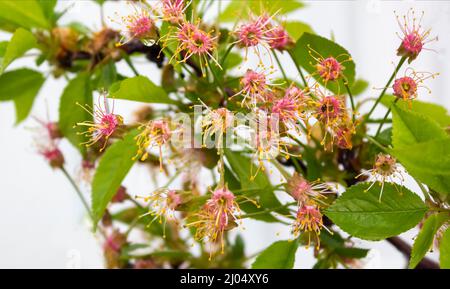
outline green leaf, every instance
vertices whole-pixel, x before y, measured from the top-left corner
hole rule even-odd
[[[16,125],[28,117],[33,105],[34,100],[43,84],[45,80],[42,74],[36,71],[25,68],[7,72],[0,76],[0,101],[13,100],[15,104],[16,112]]]
[[[4,71],[11,62],[18,58],[22,56],[29,50],[33,48],[37,45],[36,39],[32,33],[22,28],[18,28],[15,32],[11,39],[6,48],[0,68],[0,74],[4,72]]]
[[[361,248],[349,247],[346,244],[346,240],[343,238],[335,231],[333,235],[329,233],[324,229],[320,235],[321,244],[326,246],[330,251],[342,257],[354,258],[360,259],[366,257],[369,250]]]
[[[94,86],[99,90],[107,90],[118,80],[118,76],[115,63],[114,61],[109,61],[104,65],[100,67],[99,68],[96,72],[93,82]]]
[[[310,25],[307,24],[303,22],[297,21],[289,21],[283,24],[284,27],[288,33],[290,37],[296,41],[306,32],[310,33],[314,33],[314,32]]]
[[[373,186],[368,192],[364,191],[369,187],[370,183],[361,183],[348,188],[324,213],[337,225],[343,230],[349,234],[362,239],[373,240],[379,240],[394,236],[406,231],[417,225],[428,209],[420,198],[409,190],[403,187],[393,185],[389,183],[385,183],[381,201],[379,201],[380,189],[378,186]]]
[[[350,87],[352,87],[355,77],[355,64],[353,60],[347,61],[351,57],[348,51],[341,46],[332,41],[317,35],[305,32],[297,42],[291,53],[295,60],[300,65],[316,79],[320,83],[325,86],[325,84],[320,76],[317,74],[315,66],[317,62],[314,58],[320,57],[317,53],[324,58],[333,57],[342,62],[346,62],[342,64],[345,68],[343,71],[343,75],[346,79]],[[336,81],[329,81],[326,85],[327,89],[335,93],[339,93],[343,91],[343,79]]]
[[[40,5],[42,10],[44,14],[47,19],[51,19],[53,20],[55,14],[54,11],[55,8],[57,3],[57,0],[38,0],[39,5]]]
[[[440,241],[440,265],[441,269],[450,269],[450,228],[444,232],[444,233]]]
[[[244,203],[241,207],[245,212],[250,213],[260,212],[265,209],[277,208],[281,206],[281,204],[276,197],[273,191],[272,186],[267,176],[262,172],[258,173],[255,178],[251,180],[252,161],[248,158],[243,156],[237,152],[233,152],[226,149],[225,151],[225,155],[232,169],[239,181],[241,188],[248,197],[255,199],[256,195],[262,208],[257,208],[254,204],[248,203]],[[259,214],[251,217],[255,219],[268,222],[277,222],[276,218],[269,214]],[[277,212],[288,214],[289,213],[286,210]],[[245,190],[250,190],[246,194]]]
[[[410,261],[409,264],[409,268],[412,269],[416,267],[433,245],[433,241],[438,230],[450,217],[448,213],[437,213],[439,214],[434,214],[427,218],[423,225],[423,226],[416,239],[412,248]]]
[[[130,100],[134,101],[150,103],[157,103],[174,104],[175,102],[169,98],[166,92],[160,87],[156,85],[146,77],[142,76],[136,76],[113,84],[110,89],[110,97],[120,99]]]
[[[369,84],[368,82],[362,79],[357,79],[354,83],[352,87],[351,86],[351,91],[354,97],[361,94],[368,88]]]
[[[444,139],[440,140],[437,140],[421,143],[407,147],[398,149],[392,149],[391,151],[394,156],[398,158],[405,167],[414,169],[415,171],[419,171],[425,173],[437,175],[446,175],[450,177],[450,139]]]
[[[393,120],[393,144],[394,148],[401,148],[427,141],[448,138],[447,134],[438,124],[438,123],[424,116],[413,111],[403,109],[397,106],[392,106]]]
[[[450,125],[450,117],[446,109],[442,106],[435,104],[421,101],[417,100],[413,100],[410,107],[409,103],[404,101],[397,101],[396,106],[402,109],[408,111],[412,111],[421,114],[422,117],[426,117],[431,119],[438,123],[440,126],[445,127]],[[385,95],[381,100],[382,104],[387,107],[391,107],[396,97],[392,95]]]
[[[116,193],[122,182],[135,162],[133,158],[136,154],[136,149],[135,138],[139,131],[135,130],[126,135],[122,140],[116,142],[107,149],[105,153],[101,158],[92,183],[92,210],[95,226],[102,217],[107,206]]]
[[[259,15],[265,12],[272,14],[278,12],[277,15],[281,15],[289,13],[304,7],[304,4],[299,1],[293,0],[256,0],[248,1],[236,0],[232,0],[222,13],[219,16],[221,21],[228,22],[233,22],[237,19],[248,19],[251,14],[249,13],[250,11],[256,15]]]
[[[252,269],[292,269],[294,265],[295,259],[295,255],[298,248],[298,243],[296,240],[292,241],[284,240],[286,241],[278,241],[273,243],[260,254],[258,256],[255,261],[252,265]]]
[[[29,29],[34,27],[43,28],[50,28],[50,25],[44,13],[41,5],[35,0],[23,0],[19,1],[13,0],[2,0],[0,3],[0,20]]]
[[[85,136],[80,134],[75,127],[77,123],[88,121],[93,121],[92,115],[80,106],[89,105],[91,108],[93,103],[92,91],[90,85],[90,77],[88,73],[80,73],[78,76],[71,80],[69,82],[64,90],[60,100],[59,115],[59,127],[64,136],[83,154],[85,153],[86,149],[82,144],[88,140]]]
[[[440,127],[438,123],[416,112],[402,109],[397,106],[392,106],[393,116],[393,143],[394,147],[391,152],[405,167],[409,174],[426,184],[436,191],[443,193],[450,193],[450,139],[445,131]]]

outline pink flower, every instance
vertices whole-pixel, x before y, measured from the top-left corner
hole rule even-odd
[[[169,21],[173,24],[179,23],[183,20],[185,15],[184,12],[187,7],[187,6],[184,5],[184,1],[182,0],[162,0],[162,8],[163,20]]]
[[[274,17],[264,14],[257,17],[253,15],[250,20],[250,21],[239,26],[233,33],[237,39],[235,42],[240,48],[245,48],[246,54],[245,59],[247,59],[248,49],[252,48],[261,61],[261,53],[259,47],[265,48],[268,53],[271,48],[279,49],[289,42],[289,39],[285,32],[281,31],[280,27],[272,25],[272,18]]]
[[[62,135],[56,123],[49,121],[45,122],[36,117],[33,118],[40,123],[41,127],[37,128],[34,137],[33,135],[35,145],[36,145],[38,153],[43,156],[52,168],[61,168],[64,164],[65,161],[64,156],[60,149],[58,148],[59,140],[61,139]]]
[[[143,131],[135,137],[138,148],[137,154],[135,158],[139,157],[141,161],[145,161],[148,158],[149,154],[146,150],[153,147],[157,147],[159,151],[160,169],[162,172],[162,147],[168,143],[172,135],[172,132],[169,125],[169,122],[165,120],[151,120],[146,124],[141,126],[140,129]]]
[[[240,81],[241,89],[239,92],[232,96],[233,97],[237,95],[243,95],[243,98],[241,102],[242,107],[245,103],[247,107],[255,107],[259,104],[267,101],[270,94],[273,86],[278,85],[270,81],[268,74],[265,70],[259,71],[248,69]]]
[[[192,227],[196,228],[195,239],[199,241],[206,241],[212,244],[220,241],[222,255],[224,252],[224,232],[236,226],[241,213],[239,206],[236,200],[236,196],[226,187],[220,187],[214,190],[211,196],[204,205],[202,209],[193,215],[193,221],[185,225],[188,227]],[[211,249],[210,254],[210,260],[213,253]],[[255,202],[249,199],[245,200],[255,203]]]
[[[200,68],[202,70],[203,76],[206,76],[206,69],[205,67],[209,65],[209,60],[211,60],[219,67],[221,67],[213,55],[217,45],[218,36],[212,36],[213,31],[208,32],[208,33],[199,28],[200,23],[196,24],[188,22],[181,22],[178,27],[176,33],[168,33],[167,36],[162,39],[165,48],[174,42],[177,46],[170,61],[174,59],[180,58],[179,63],[188,61],[191,57],[196,56],[199,62]]]
[[[50,146],[50,147],[40,149],[39,152],[48,162],[52,168],[61,168],[64,164],[65,160],[63,155],[59,148]]]
[[[341,76],[343,68],[341,64],[333,57],[329,57],[319,61],[316,65],[317,72],[324,81],[325,82],[332,81],[337,79]]]
[[[396,17],[402,33],[402,35],[399,35],[402,41],[400,46],[397,51],[399,56],[407,57],[409,63],[416,59],[427,43],[437,40],[438,37],[430,38],[431,29],[424,30],[421,24],[424,13],[423,11],[418,21],[414,10],[410,9],[404,17],[402,22],[397,14]]]
[[[301,134],[301,127],[298,123],[304,119],[303,111],[306,107],[307,95],[304,91],[293,85],[287,88],[283,97],[278,99],[274,99],[269,102],[273,103],[271,109],[271,113],[277,115],[279,120],[283,123],[288,130],[293,132],[297,134]]]
[[[293,46],[294,43],[292,39],[288,34],[284,27],[280,26],[277,26],[267,32],[266,34],[269,39],[269,44],[272,49],[282,50],[286,50]]]
[[[321,229],[324,228],[323,223],[322,215],[318,207],[315,203],[311,202],[311,203],[299,206],[296,216],[296,218],[292,226],[292,235],[296,238],[303,232],[308,234],[308,242],[307,246],[309,246],[311,242],[311,234],[315,238],[316,244],[316,248],[319,249],[320,247],[320,237]]]
[[[435,78],[439,73],[434,74],[426,72],[417,72],[410,68],[409,67],[406,71],[404,76],[396,79],[392,87],[394,92],[394,95],[398,98],[409,102],[411,107],[412,100],[418,97],[419,88],[425,88],[430,94],[431,92],[429,88],[423,84],[425,80],[431,78]]]
[[[328,185],[319,181],[321,180],[310,182],[297,173],[293,173],[295,174],[287,181],[286,188],[287,192],[297,201],[299,205],[303,205],[311,201],[320,202],[324,198],[324,194],[332,193],[332,188]]]
[[[123,27],[121,31],[122,37],[117,45],[118,46],[124,45],[131,41],[135,39],[139,40],[146,45],[153,45],[157,38],[157,29],[154,22],[151,18],[148,8],[142,5],[133,4],[134,13],[126,16],[121,17],[121,23],[120,23]],[[116,22],[115,19],[111,21]]]
[[[317,102],[316,115],[317,119],[321,122],[327,125],[331,124],[334,122],[339,120],[342,116],[345,110],[345,107],[342,99],[337,96],[325,96]]]
[[[79,105],[94,117],[94,121],[85,121],[77,124],[77,126],[84,126],[88,127],[87,131],[78,134],[86,136],[90,139],[86,143],[85,141],[86,146],[91,146],[101,140],[104,141],[103,145],[100,150],[100,152],[104,150],[108,142],[109,137],[123,124],[123,118],[119,115],[114,114],[113,112],[109,112],[108,104],[107,99],[105,95],[103,95],[103,107],[100,105],[95,105],[94,110],[88,105],[83,106],[77,103]],[[114,106],[112,110],[114,112]]]

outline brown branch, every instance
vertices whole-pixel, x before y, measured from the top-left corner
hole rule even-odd
[[[402,253],[402,255],[406,257],[408,261],[411,255],[411,251],[412,249],[410,245],[400,238],[401,237],[395,236],[397,237],[393,237],[386,239],[386,240],[398,250]],[[432,260],[426,257],[422,259],[422,261],[414,268],[417,269],[440,269],[439,264],[438,264]]]

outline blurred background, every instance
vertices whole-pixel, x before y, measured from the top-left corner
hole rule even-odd
[[[0,239],[0,268],[103,268],[101,244],[91,232],[89,222],[83,207],[69,183],[59,171],[53,171],[37,153],[32,141],[32,129],[38,125],[32,118],[15,127],[15,114],[12,102],[1,102],[0,108],[0,227],[2,231]],[[450,110],[450,55],[448,49],[450,45],[450,1],[391,1],[367,0],[363,1],[303,1],[308,5],[303,9],[291,14],[286,18],[309,23],[317,34],[333,38],[350,52],[356,63],[357,76],[370,82],[370,88],[361,97],[372,97],[379,93],[376,88],[383,87],[394,68],[393,62],[397,62],[396,51],[400,42],[396,34],[400,31],[394,15],[394,10],[403,15],[411,6],[418,12],[425,11],[423,26],[432,28],[432,35],[438,35],[440,40],[429,45],[435,51],[424,51],[412,65],[419,71],[440,72],[439,78],[426,82],[433,93],[428,94],[423,91],[420,100],[438,103]],[[246,240],[246,253],[250,255],[263,249],[276,240],[288,238],[289,228],[255,221],[245,221],[245,230],[240,232]],[[355,239],[358,246],[372,249],[361,265],[366,268],[404,268],[407,260],[387,242],[366,242]],[[95,31],[101,28],[100,7],[92,1],[65,1],[58,1],[58,9],[72,8],[61,19],[61,24],[77,21],[84,23]],[[46,119],[47,109],[51,120],[56,120],[58,113],[58,100],[66,84],[65,79],[51,79],[46,81],[33,107],[32,115]],[[152,187],[147,172],[135,167],[124,182],[131,195],[150,193]],[[62,143],[61,148],[64,152],[70,173],[77,174],[80,161],[74,148],[67,143]],[[159,83],[160,78],[155,65],[137,57],[136,66],[140,73]],[[297,251],[296,268],[311,268],[314,262],[311,249],[303,249]],[[105,16],[114,17],[114,13],[126,9],[124,1],[107,2],[104,7]],[[119,100],[116,104],[116,112],[129,119],[136,104]],[[26,66],[33,67],[34,63],[31,58],[23,58],[14,62],[9,69]],[[401,236],[410,244],[417,231],[413,229]],[[120,62],[119,71],[125,75],[133,76],[128,67]],[[296,75],[295,69],[285,58],[288,75]],[[8,40],[11,35],[1,32],[0,40]],[[417,188],[410,182],[406,185],[417,192]],[[89,198],[89,188],[84,188],[85,195]],[[376,113],[380,116],[383,112],[381,107]],[[40,66],[40,70],[49,71],[46,67]]]

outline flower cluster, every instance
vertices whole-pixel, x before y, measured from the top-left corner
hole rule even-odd
[[[149,195],[132,195],[124,175],[119,178],[109,171],[96,174],[93,183],[93,194],[98,194],[98,182],[110,175],[116,178],[102,195],[103,209],[95,208],[98,198],[93,198],[93,213],[83,199],[90,215],[101,220],[99,228],[105,239],[103,248],[108,268],[134,267],[138,268],[233,265],[228,231],[242,226],[244,218],[285,222],[277,217],[286,217],[291,236],[307,247],[313,244],[315,256],[323,257],[324,262],[351,264],[349,256],[336,256],[340,253],[324,239],[324,231],[339,235],[324,215],[338,196],[338,187],[350,187],[369,178],[368,191],[376,184],[381,185],[380,200],[386,183],[394,184],[403,182],[403,169],[394,156],[378,152],[390,152],[388,141],[380,137],[381,128],[389,118],[390,109],[382,120],[369,118],[389,89],[395,97],[393,102],[406,101],[411,108],[421,89],[429,90],[424,82],[437,74],[406,69],[403,76],[397,77],[402,65],[417,58],[430,40],[430,30],[422,29],[421,22],[411,10],[403,19],[397,17],[401,27],[401,44],[397,51],[401,61],[367,115],[361,113],[367,102],[353,97],[363,90],[355,80],[353,59],[345,49],[321,47],[321,37],[309,34],[317,40],[303,43],[304,37],[295,44],[277,13],[271,15],[263,11],[240,20],[230,29],[201,20],[214,1],[161,0],[155,2],[131,1],[132,13],[118,19],[123,29],[119,32],[105,27],[93,36],[99,44],[88,52],[71,47],[65,58],[91,60],[85,71],[92,72],[90,80],[99,92],[103,84],[111,94],[101,92],[96,104],[77,104],[83,108],[77,116],[78,138],[87,147],[82,150],[82,179],[90,183],[95,172],[125,164],[127,169],[134,165],[148,168],[154,187]],[[54,168],[64,169],[64,157],[59,148],[59,141],[64,135],[73,143],[65,125],[60,132],[57,123],[39,121],[42,127],[39,135],[38,150]],[[161,56],[159,64],[162,68],[161,88],[138,73],[130,57],[134,52],[144,54],[148,61]],[[114,111],[114,102],[108,101],[117,91],[118,86],[123,99],[158,103],[139,110],[134,121],[127,121]],[[182,263],[172,252],[190,252],[190,244],[198,242],[201,253]],[[158,254],[135,253],[151,239],[151,248],[157,247],[171,253],[158,260]],[[116,63],[123,58],[137,77],[128,79],[115,71]],[[127,153],[121,156],[110,145],[127,143]],[[285,69],[284,56],[290,57],[295,67],[291,70]],[[125,234],[114,227],[117,222],[129,225]],[[115,166],[103,165],[114,152]],[[53,38],[63,38],[64,30],[55,30]],[[130,246],[135,235],[139,235],[139,246]],[[379,123],[378,132],[372,138],[371,127]],[[331,241],[346,245],[346,241],[338,236]],[[279,197],[283,194],[294,201],[285,202]],[[251,61],[249,53],[255,54],[257,63]],[[279,173],[281,180],[275,185],[273,180]],[[143,234],[128,234],[135,229]],[[152,242],[157,234],[160,242]],[[206,264],[208,252],[211,265]],[[114,50],[116,54],[109,54],[108,49]],[[78,119],[84,113],[85,121]],[[219,252],[216,261],[211,258]],[[242,59],[236,52],[246,55]],[[161,186],[162,177],[167,183]],[[245,206],[246,201],[255,206]]]

